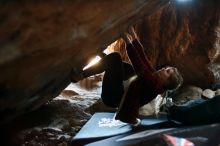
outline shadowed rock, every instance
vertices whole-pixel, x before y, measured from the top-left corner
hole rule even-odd
[[[72,0],[66,0],[62,1],[58,0],[46,0],[42,1],[28,0],[14,1],[16,0],[7,1],[5,0],[0,2],[0,106],[1,122],[12,118],[18,115],[37,108],[47,101],[57,96],[70,82],[69,76],[72,67],[82,67],[90,57],[101,51],[100,47],[108,45],[119,37],[127,29],[129,25],[136,23],[137,20],[145,15],[151,14],[156,10],[166,4],[168,0],[114,0],[110,1],[104,0],[100,1],[94,0],[93,1],[87,0],[82,1]]]

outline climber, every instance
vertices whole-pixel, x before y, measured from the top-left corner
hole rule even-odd
[[[102,54],[102,58],[100,62],[83,71],[78,70],[74,69],[71,75],[72,82],[76,82],[84,78],[97,74],[101,73],[105,71],[103,79],[102,90],[101,97],[104,104],[111,107],[118,108],[118,110],[115,118],[123,122],[129,123],[135,126],[139,125],[141,121],[137,118],[138,116],[138,111],[140,107],[148,103],[152,100],[159,94],[161,94],[167,90],[172,90],[180,86],[182,82],[182,77],[177,69],[173,67],[165,67],[157,71],[152,67],[149,61],[144,52],[143,46],[139,43],[138,37],[133,27],[129,28],[129,33],[125,33],[123,38],[126,43],[126,49],[127,53],[132,65],[126,62],[122,61],[120,54],[115,52],[108,55]],[[124,80],[129,80],[130,84],[126,90],[123,83]]]

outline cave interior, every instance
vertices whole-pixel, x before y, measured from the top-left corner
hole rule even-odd
[[[2,0],[0,3],[0,111],[1,115],[0,126],[2,145],[43,146],[55,145],[62,146],[72,145],[71,140],[80,130],[95,112],[116,112],[117,110],[104,105],[100,99],[103,74],[99,74],[82,80],[76,83],[71,83],[71,73],[74,68],[82,69],[95,57],[103,51],[109,54],[116,51],[120,53],[123,60],[129,62],[125,47],[125,43],[122,38],[124,34],[132,26],[134,26],[140,41],[144,48],[145,53],[149,59],[154,68],[159,68],[165,66],[172,66],[178,68],[182,75],[184,81],[182,86],[173,95],[173,99],[176,104],[181,104],[199,98],[211,99],[220,95],[220,61],[219,57],[220,43],[220,4],[219,0],[116,0],[109,1],[105,0],[82,1],[72,0],[47,0],[41,1],[29,0],[13,1]],[[145,116],[155,114],[154,106],[156,102],[155,100],[138,112]],[[210,128],[203,127],[203,131]],[[219,137],[219,130],[216,131]]]

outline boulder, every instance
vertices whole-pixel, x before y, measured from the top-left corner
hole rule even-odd
[[[50,0],[38,1],[34,0],[8,1],[4,0],[0,2],[0,80],[0,107],[1,123],[23,113],[28,112],[39,107],[47,101],[57,96],[70,82],[70,74],[73,67],[81,67],[85,65],[91,56],[94,56],[97,52],[102,51],[101,47],[108,45],[119,37],[127,29],[129,25],[134,24],[141,17],[152,14],[154,11],[167,4],[168,0],[114,0],[110,1],[104,0],[101,1],[97,0],[90,1],[90,0],[79,1],[73,0],[66,0],[62,1],[58,0]]]
[[[195,86],[189,85],[191,86],[185,86],[179,89],[175,92],[174,91],[170,97],[172,97],[174,103],[175,103],[179,105],[180,105],[187,102],[188,101],[198,99],[200,99],[202,95],[203,91],[201,88]]]

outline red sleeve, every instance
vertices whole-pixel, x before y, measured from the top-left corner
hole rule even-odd
[[[135,70],[138,75],[143,73],[147,74],[151,74],[156,71],[155,70],[150,63],[146,55],[145,55],[143,47],[138,40],[135,40],[131,43],[133,44],[128,44],[126,48],[129,58],[130,59],[133,66]]]
[[[149,60],[145,54],[143,46],[142,46],[138,40],[135,40],[131,43],[133,44],[128,44],[126,49],[129,57],[137,75],[141,77],[142,77],[143,80],[147,82],[151,82],[152,85],[155,86],[156,90],[158,91],[162,91],[163,89],[160,81],[157,75],[155,74],[156,70],[151,65]]]

